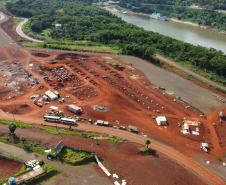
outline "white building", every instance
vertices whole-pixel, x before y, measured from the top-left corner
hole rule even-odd
[[[156,119],[157,125],[167,125],[167,121],[165,116],[158,116]]]
[[[68,108],[71,112],[76,113],[78,113],[82,112],[82,108],[74,105],[72,104],[68,106]]]
[[[51,100],[52,101],[59,99],[58,98],[58,96],[49,90],[46,92],[45,93]]]
[[[57,29],[61,29],[62,25],[60,24],[55,24],[55,26]]]

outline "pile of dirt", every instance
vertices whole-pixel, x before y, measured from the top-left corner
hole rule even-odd
[[[4,112],[8,112],[14,114],[20,115],[25,114],[29,112],[30,112],[31,109],[29,105],[25,103],[21,104],[16,104],[18,103],[9,105],[3,107],[2,109]]]
[[[58,56],[54,59],[59,60],[65,60],[67,58],[73,59],[77,59],[81,57],[85,58],[89,56],[83,55],[72,53],[64,53],[66,54],[62,54],[56,55]]]
[[[20,171],[23,165],[24,164],[11,160],[10,160],[6,158],[0,156],[0,179],[8,178],[9,177],[13,174],[15,174]]]
[[[39,53],[33,53],[31,54],[37,57],[49,57],[50,55],[49,54]]]

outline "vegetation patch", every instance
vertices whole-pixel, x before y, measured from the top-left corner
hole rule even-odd
[[[114,144],[121,143],[125,141],[125,139],[122,139],[112,135],[110,135],[108,139],[108,142]]]
[[[90,154],[84,151],[78,152],[75,151],[71,149],[64,147],[60,153],[54,160],[62,162],[75,167],[81,167],[88,164],[95,162],[95,157],[94,159],[95,154],[93,153]]]
[[[18,20],[14,21],[13,26],[13,28],[17,28],[15,27],[20,24],[22,21],[21,19],[16,19]]]
[[[17,137],[0,137],[0,142],[1,142],[12,145],[17,147],[22,148],[26,150],[34,152],[40,154],[44,156],[46,155],[44,151],[45,150],[47,150],[47,148],[43,146],[38,145],[40,144],[35,143],[32,141],[27,141],[26,143],[21,139],[17,139]]]
[[[143,155],[153,155],[155,151],[155,150],[147,148],[140,148],[139,150],[141,151]]]
[[[223,89],[219,87],[216,87],[217,90],[224,93],[225,94],[226,94],[226,90]]]

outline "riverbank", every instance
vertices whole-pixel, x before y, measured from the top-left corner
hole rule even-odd
[[[195,26],[201,28],[207,29],[218,33],[221,34],[226,35],[226,30],[225,32],[223,31],[217,30],[217,28],[209,26],[201,25],[200,25],[197,23],[192,23],[194,22],[180,20],[173,18],[168,18],[167,17],[168,21],[172,21],[185,24]],[[132,14],[146,16],[150,17],[151,14],[140,13],[136,12],[132,12],[131,10],[123,8],[118,6],[118,9],[114,8],[116,7],[110,6],[108,7],[103,7],[106,11],[107,10],[113,12],[121,12],[121,13],[126,11],[127,12],[130,14]],[[113,8],[108,8],[111,7]]]

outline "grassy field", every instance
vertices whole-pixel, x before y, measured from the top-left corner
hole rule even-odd
[[[13,24],[13,28],[16,28],[18,24],[19,25],[22,21],[21,19],[17,19]]]
[[[75,51],[84,51],[97,53],[104,52],[108,52],[113,54],[117,54],[119,51],[115,49],[113,49],[107,46],[101,45],[103,46],[83,46],[73,45],[68,42],[64,42],[67,44],[64,46],[57,44],[48,44],[44,45],[43,43],[25,42],[22,44],[27,47],[47,48],[52,49],[68,50]]]

